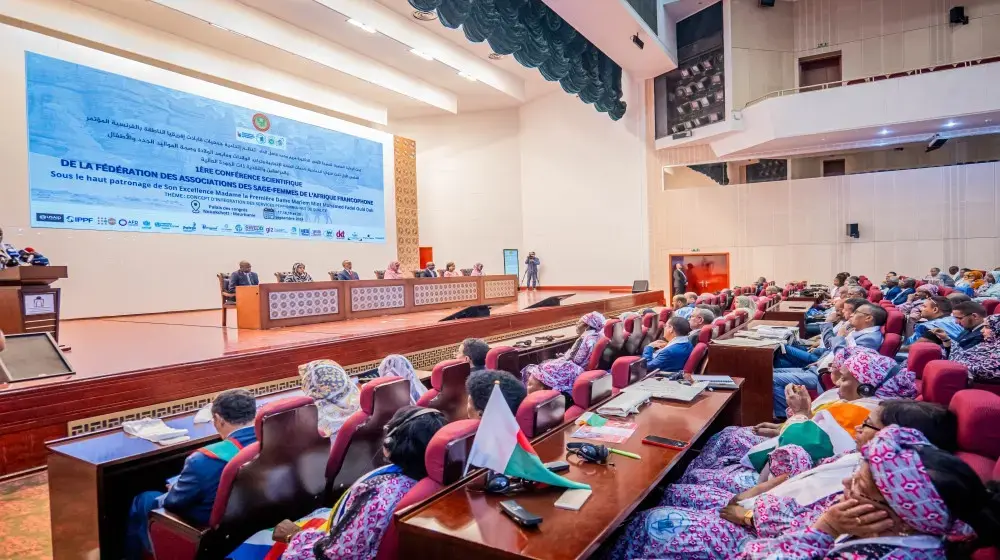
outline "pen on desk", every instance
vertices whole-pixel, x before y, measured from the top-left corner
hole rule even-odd
[[[620,450],[613,448],[609,448],[609,452],[638,460],[642,458],[637,454]]]

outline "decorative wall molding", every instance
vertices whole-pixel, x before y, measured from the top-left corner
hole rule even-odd
[[[419,268],[419,235],[416,168],[416,141],[394,135],[395,210],[396,218],[397,255],[402,270],[413,270]]]

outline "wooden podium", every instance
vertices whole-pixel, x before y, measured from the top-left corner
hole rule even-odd
[[[57,280],[68,277],[67,266],[19,266],[0,270],[0,329],[8,334],[25,333],[50,332],[58,342],[59,335],[60,289],[50,285]]]

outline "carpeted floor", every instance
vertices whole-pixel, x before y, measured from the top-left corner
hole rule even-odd
[[[0,552],[0,560],[51,560],[52,556],[47,477],[46,473],[42,472],[0,484]]]

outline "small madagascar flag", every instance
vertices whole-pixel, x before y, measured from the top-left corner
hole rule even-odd
[[[589,485],[569,480],[550,471],[545,467],[519,427],[516,420],[502,394],[499,385],[495,385],[483,414],[470,454],[467,467],[471,465],[482,467],[510,476],[561,487],[573,489],[590,489]]]

